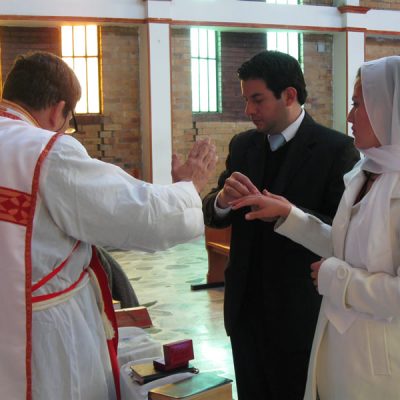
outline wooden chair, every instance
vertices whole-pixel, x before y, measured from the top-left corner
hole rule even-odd
[[[231,228],[218,229],[206,227],[205,230],[205,244],[208,255],[208,271],[206,279],[207,283],[192,285],[192,290],[207,289],[207,288],[223,286],[224,284],[224,272],[228,260],[230,248],[230,244]]]

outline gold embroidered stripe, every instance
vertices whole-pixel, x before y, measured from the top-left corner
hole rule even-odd
[[[4,221],[26,226],[28,222],[28,218],[31,205],[31,195],[22,192],[7,188],[0,187],[0,221]]]

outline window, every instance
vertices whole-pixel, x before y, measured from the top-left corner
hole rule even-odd
[[[280,31],[268,31],[267,34],[267,50],[277,50],[290,55],[297,59],[302,67],[303,69],[303,37],[301,33],[294,32]],[[280,4],[295,5],[299,5],[303,4],[303,0],[265,0],[267,4]]]
[[[82,96],[75,109],[76,113],[100,113],[99,55],[98,44],[98,31],[96,25],[88,25],[86,26],[62,26],[61,30],[62,46],[62,58],[74,71],[82,87]]]
[[[218,66],[219,36],[218,32],[212,30],[192,28],[190,32],[191,40],[191,63],[192,85],[192,112],[218,112],[221,108],[219,102],[219,91]]]
[[[298,60],[302,66],[303,60],[303,35],[296,32],[289,32],[285,31],[277,32],[271,31],[267,33],[267,50],[277,50],[290,55]]]

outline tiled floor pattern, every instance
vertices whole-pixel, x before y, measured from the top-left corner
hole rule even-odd
[[[207,270],[207,254],[204,243],[204,238],[196,241],[176,246],[168,250],[151,254],[137,251],[115,251],[111,253],[122,266],[130,280],[141,305],[147,305],[154,327],[147,330],[155,340],[166,343],[182,339],[192,339],[195,356],[193,363],[200,371],[212,371],[234,380],[234,372],[229,339],[226,335],[223,324],[223,288],[215,288],[206,290],[192,291],[190,284],[204,283]],[[235,384],[233,382],[233,398],[237,399]]]

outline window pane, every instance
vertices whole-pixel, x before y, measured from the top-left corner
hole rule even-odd
[[[198,29],[194,28],[193,27],[190,31],[191,35],[191,56],[194,57],[198,57],[199,55],[198,39],[199,37],[198,33]]]
[[[218,33],[213,30],[191,28],[191,69],[192,99],[192,112],[217,112],[219,107],[218,96],[217,53],[217,43]]]
[[[207,30],[203,29],[200,29],[199,32],[199,57],[203,58],[207,58],[208,54],[208,50],[207,39],[208,39]]]
[[[97,56],[98,54],[98,45],[97,30],[97,26],[93,25],[91,25],[86,27],[86,40],[87,52],[87,56]]]
[[[83,26],[75,26],[73,30],[74,32],[74,56],[84,56],[86,55],[85,36],[85,27]]]
[[[295,32],[267,32],[267,50],[277,50],[289,54],[298,60],[302,66],[302,46],[301,48],[302,34]]]
[[[73,58],[71,57],[63,57],[63,59],[71,69],[74,69],[74,65]]]
[[[191,67],[192,77],[192,111],[197,112],[201,111],[200,110],[199,97],[200,97],[199,88],[199,68],[198,59],[192,59]]]
[[[288,46],[289,44],[288,52],[290,55],[297,59],[299,59],[299,54],[298,37],[298,33],[294,32],[289,32],[288,35]]]
[[[87,107],[87,83],[86,66],[86,62],[85,58],[75,58],[74,63],[74,70],[77,77],[81,85],[82,89],[82,94],[81,98],[76,107],[76,112],[79,113],[86,113],[88,112]]]
[[[62,27],[62,50],[63,59],[74,71],[80,83],[82,91],[82,96],[76,107],[76,113],[100,113],[100,86],[98,50],[98,37],[96,24],[86,26],[68,26]],[[89,56],[86,53],[88,50]]]
[[[286,53],[288,52],[287,33],[288,32],[278,32],[277,35],[277,50]]]
[[[208,92],[208,64],[207,60],[199,59],[200,65],[200,111],[209,111],[208,108],[209,99]]]
[[[208,71],[209,73],[209,111],[214,112],[218,111],[217,110],[217,87],[216,66],[216,61],[214,60],[210,60],[208,61],[209,65]]]
[[[270,50],[277,50],[277,33],[275,32],[267,32],[267,49]]]
[[[215,31],[209,30],[208,31],[208,58],[212,58],[215,59],[216,57],[216,50],[215,35]]]
[[[68,56],[72,57],[73,53],[73,49],[72,42],[73,44],[72,37],[73,39],[72,32],[72,26],[64,26],[61,28],[62,48],[62,55],[63,57]]]
[[[87,67],[88,89],[88,113],[100,113],[99,90],[99,82],[98,65],[97,58],[87,58]]]

